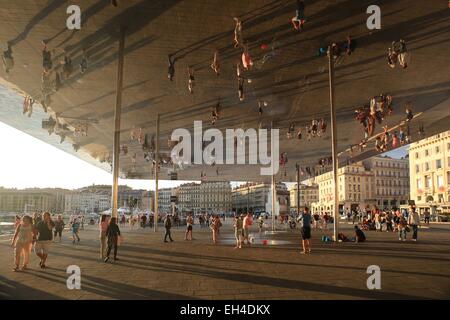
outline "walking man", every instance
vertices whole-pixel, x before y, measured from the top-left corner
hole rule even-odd
[[[417,241],[418,226],[420,225],[420,219],[419,215],[416,211],[414,206],[410,206],[409,211],[408,219],[408,223],[411,227],[413,232],[412,239],[413,241]]]
[[[307,254],[311,253],[311,215],[310,215],[308,207],[304,206],[304,210],[300,215],[299,220],[302,221],[301,233],[303,250],[301,253],[303,254]]]
[[[171,236],[171,230],[172,224],[171,220],[170,215],[167,214],[165,218],[164,223],[165,231],[164,242],[168,242],[167,239],[168,236],[170,240],[170,242],[173,242],[173,240]]]
[[[44,212],[43,216],[43,220],[38,222],[35,226],[35,230],[34,231],[36,235],[37,240],[35,246],[35,251],[36,255],[40,258],[39,266],[43,269],[47,266],[45,265],[48,255],[49,248],[53,239],[52,230],[56,224],[52,220],[49,212]]]
[[[192,240],[192,233],[194,220],[191,214],[189,214],[186,220],[187,223],[187,227],[185,235],[185,240]]]

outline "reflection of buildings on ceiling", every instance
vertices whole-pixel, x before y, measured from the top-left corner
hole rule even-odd
[[[161,115],[160,148],[167,154],[166,140],[174,128],[186,128],[192,133],[192,121],[207,118],[220,95],[223,110],[215,126],[220,130],[245,125],[246,129],[259,126],[255,117],[257,100],[263,102],[261,127],[268,127],[271,121],[284,132],[293,123],[297,129],[315,118],[328,117],[329,99],[327,57],[317,57],[318,42],[306,41],[300,52],[296,44],[304,35],[288,32],[290,10],[279,9],[277,1],[273,7],[254,0],[241,0],[238,5],[226,1],[218,2],[224,10],[219,10],[213,5],[205,7],[205,1],[127,1],[127,5],[110,10],[104,5],[108,1],[96,1],[89,9],[81,32],[72,32],[63,25],[67,17],[65,10],[57,10],[53,4],[40,10],[36,0],[8,1],[8,7],[0,11],[0,26],[3,44],[10,43],[15,66],[8,74],[0,68],[0,82],[8,87],[7,94],[0,94],[0,118],[8,124],[109,171],[112,154],[114,103],[117,68],[117,54],[103,49],[117,46],[119,24],[128,20],[125,55],[121,137],[123,145],[120,163],[122,174],[137,178],[151,178],[150,157],[144,157],[144,143],[128,138],[133,127],[142,129],[149,139],[156,133],[156,113]],[[336,93],[342,92],[337,108],[339,148],[357,144],[363,139],[363,128],[353,117],[354,108],[371,96],[387,90],[394,96],[395,111],[389,118],[390,125],[404,120],[403,104],[412,101],[415,115],[424,112],[420,117],[427,135],[447,129],[449,104],[448,59],[449,43],[443,31],[449,28],[448,12],[443,10],[441,1],[416,1],[412,7],[409,0],[383,1],[383,13],[393,17],[384,22],[382,33],[361,33],[361,1],[335,1],[313,1],[308,6],[320,27],[306,30],[308,39],[322,39],[325,33],[328,40],[343,41],[346,34],[358,35],[354,41],[365,44],[351,55],[340,58],[335,77]],[[254,70],[242,72],[247,79],[245,100],[240,102],[235,86],[236,76],[234,72],[224,72],[217,78],[210,68],[214,48],[221,48],[223,70],[231,68],[243,52],[230,46],[230,11],[238,16],[246,15],[245,34],[252,43],[248,48],[255,59]],[[293,173],[296,161],[315,166],[319,157],[330,155],[329,129],[324,137],[309,140],[303,127],[303,138],[289,141],[285,135],[280,136],[283,151],[290,155],[285,170]],[[399,39],[388,30],[402,30],[401,34],[410,35],[414,58],[406,72],[390,69],[385,62],[386,44]],[[177,71],[173,83],[164,77],[148,77],[166,72],[168,54],[178,61],[177,66],[191,64],[202,85],[195,88],[195,95],[188,99],[184,72]],[[225,166],[220,168],[220,180],[260,180],[259,167]],[[36,82],[42,71],[42,43],[43,38],[47,40],[53,66],[49,73],[52,89],[43,91]],[[178,171],[180,180],[197,180],[202,171],[211,171],[208,165],[201,165]],[[24,116],[21,108],[25,95],[46,103],[45,110],[36,103],[31,117]],[[73,59],[73,70],[60,62],[65,56],[60,49],[62,43],[68,58]],[[78,65],[85,52],[89,57],[88,68],[82,73]],[[166,18],[171,11],[184,16],[183,22]],[[411,130],[414,140],[419,122],[411,121]],[[273,54],[277,56],[261,65],[263,58]],[[295,175],[289,174],[283,180],[295,181]],[[263,43],[269,47],[263,50],[257,43]],[[145,152],[154,148],[145,144]],[[375,135],[383,131],[378,125]],[[277,39],[270,44],[267,37]],[[247,12],[259,12],[252,17]],[[434,77],[422,77],[431,72]],[[421,21],[421,28],[417,28],[417,21]],[[198,19],[200,10],[204,15]]]
[[[247,207],[252,212],[257,213],[266,211],[267,206],[271,207],[271,196],[270,198],[271,190],[271,184],[267,183],[246,183],[234,188],[232,196],[233,200],[233,210],[239,213],[247,211]],[[289,211],[290,202],[289,195],[289,191],[284,183],[277,183],[276,186],[277,194],[277,198],[279,205],[279,211],[281,215],[287,214]]]
[[[177,207],[180,212],[191,212],[195,214],[202,213],[226,213],[232,210],[231,186],[229,182],[217,181],[208,181],[210,182],[190,183],[183,184],[178,187],[176,192],[178,199]]]
[[[416,205],[420,211],[429,210],[434,214],[436,211],[441,212],[450,212],[450,131],[446,131],[436,135],[411,144],[409,150],[410,179],[411,191],[410,199],[415,201]]]
[[[367,160],[343,167],[338,169],[339,189],[339,201],[340,209],[346,209],[353,210],[370,208],[376,206],[382,209],[387,209],[398,208],[401,204],[406,204],[409,197],[409,171],[407,158],[395,159],[385,156],[376,156]],[[316,182],[319,186],[319,201],[312,205],[314,211],[325,212],[331,212],[333,209],[334,199],[333,192],[334,186],[332,172],[329,172],[316,177]]]
[[[47,211],[60,213],[64,211],[65,197],[71,191],[57,188],[47,188],[43,189],[33,188],[25,189],[21,190],[15,189],[0,188],[0,212],[5,213],[9,212],[20,213],[31,213],[35,211]]]

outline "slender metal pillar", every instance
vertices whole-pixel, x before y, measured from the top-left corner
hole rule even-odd
[[[300,168],[298,164],[296,164],[296,168],[297,182],[297,216],[301,215],[300,214]]]
[[[328,49],[329,75],[330,101],[331,124],[332,134],[332,151],[333,173],[334,188],[333,193],[334,204],[333,208],[334,212],[334,222],[333,233],[334,241],[337,241],[337,237],[339,230],[339,192],[338,185],[339,187],[338,176],[338,167],[337,144],[337,132],[336,113],[334,99],[334,61],[332,51],[331,52],[331,45]]]
[[[275,231],[275,205],[277,197],[276,196],[275,174],[275,173],[276,172],[272,171],[271,183],[272,201],[272,231]],[[275,150],[274,146],[273,121],[271,123],[271,158],[272,168],[274,168],[274,162],[279,160],[275,159],[274,148]]]
[[[250,189],[249,187],[249,183],[247,180],[247,213],[249,213],[249,193]]]
[[[120,145],[120,134],[121,112],[122,97],[123,77],[124,54],[125,38],[125,28],[121,26],[120,33],[118,55],[118,64],[116,86],[116,91],[115,120],[115,127],[113,145],[113,178],[111,208],[112,206],[112,217],[118,218],[118,189],[119,167]]]
[[[157,114],[156,127],[156,137],[155,148],[156,146],[155,155],[155,164],[154,168],[155,186],[155,199],[154,210],[155,208],[154,217],[154,232],[157,232],[158,222],[158,218],[159,214],[158,209],[158,197],[159,199],[158,193],[159,187],[158,189],[159,177],[159,145],[160,123],[160,116],[161,115]]]

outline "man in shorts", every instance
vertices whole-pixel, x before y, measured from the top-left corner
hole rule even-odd
[[[43,216],[43,220],[39,222],[35,225],[35,229],[34,231],[36,235],[37,239],[35,246],[35,251],[36,255],[41,259],[39,265],[43,270],[46,266],[45,264],[48,256],[48,252],[53,238],[52,230],[56,224],[52,220],[49,212],[44,212]]]
[[[301,232],[302,240],[303,251],[300,253],[304,254],[308,254],[311,253],[311,215],[307,206],[306,208],[305,206],[304,210],[300,216],[300,219],[302,222]]]

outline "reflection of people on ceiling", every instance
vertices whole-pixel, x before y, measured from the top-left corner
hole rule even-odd
[[[219,56],[219,52],[217,49],[214,54],[213,63],[212,61],[211,68],[212,68],[218,77],[220,74],[220,67]]]
[[[88,67],[88,56],[86,50],[87,49],[83,49],[82,59],[80,65],[80,71],[83,75],[84,74]]]
[[[297,7],[296,14],[291,20],[292,23],[296,31],[302,31],[303,29],[304,24],[306,20],[305,19],[305,6],[304,1],[300,0],[297,0]]]
[[[245,70],[248,70],[253,66],[253,62],[251,58],[249,53],[248,46],[246,45],[244,45],[244,51],[242,55],[242,63]]]
[[[73,71],[73,67],[71,58],[67,55],[64,56],[63,69],[63,73],[64,79],[68,79],[72,73]]]
[[[242,45],[242,22],[236,17],[232,18],[234,19],[236,23],[234,33],[234,47],[236,48],[240,45]]]
[[[44,49],[43,47],[42,56],[42,61],[44,71],[48,72],[49,71],[52,69],[52,64],[51,53],[48,49],[47,51],[47,46],[45,42],[43,40]]]
[[[172,59],[172,55],[168,55],[168,79],[171,81],[173,81],[174,76],[175,72],[175,66],[176,58]]]
[[[193,87],[194,89],[195,83],[194,70],[190,67],[187,68],[188,72],[188,78],[189,76],[188,83],[188,89],[191,94],[195,93],[194,92]]]
[[[237,73],[238,85],[238,92],[240,101],[243,101],[244,99],[244,77],[242,76],[242,72],[240,63],[237,63],[237,67],[236,69]]]
[[[2,60],[4,69],[6,73],[9,73],[10,71],[14,66],[14,59],[12,54],[12,50],[10,45],[8,42],[7,47],[7,48],[2,54]]]

